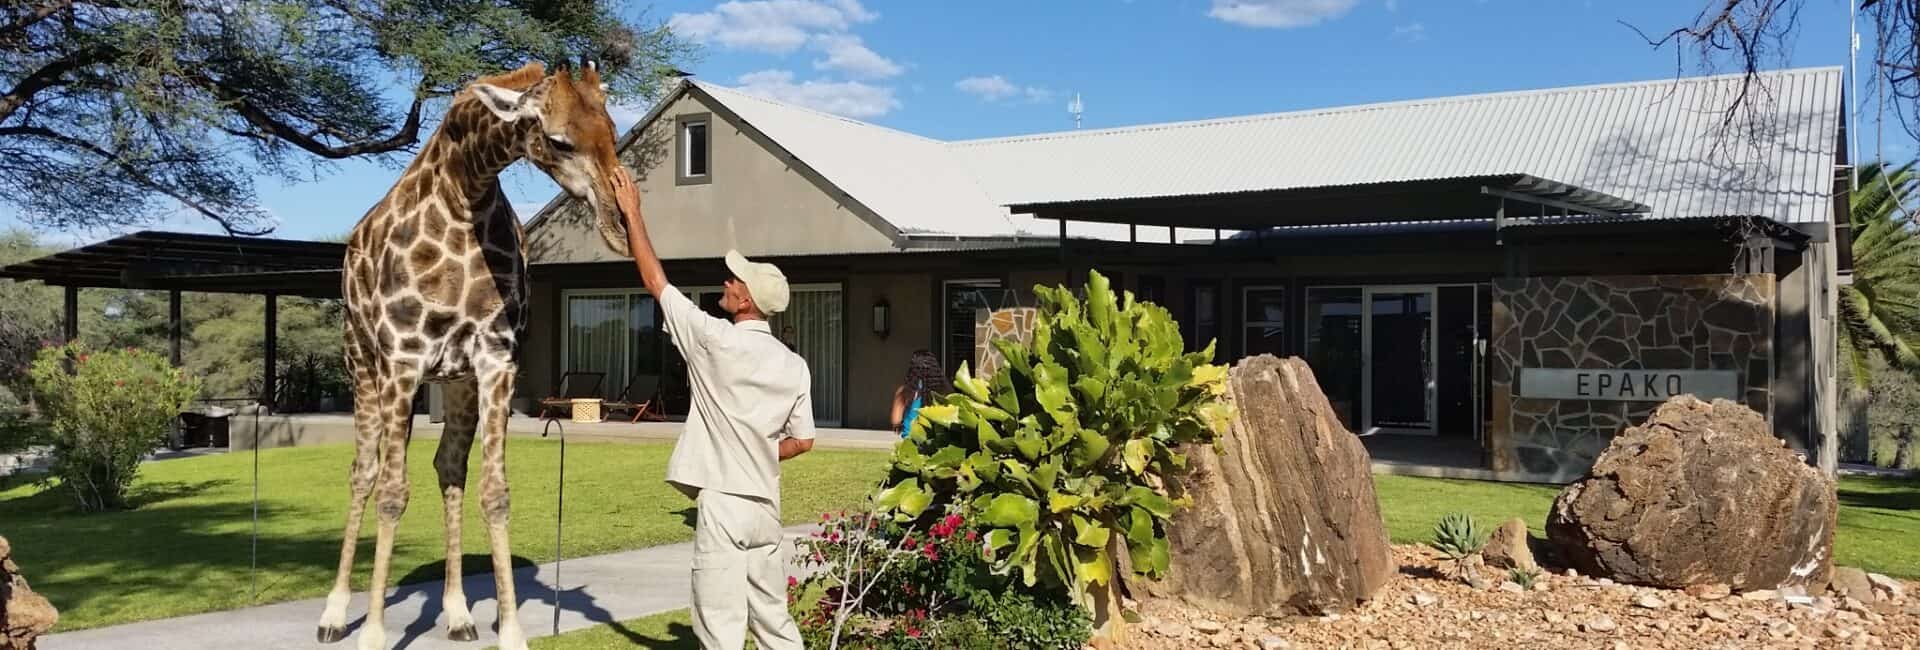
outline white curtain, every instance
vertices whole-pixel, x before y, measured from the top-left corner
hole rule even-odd
[[[773,318],[770,323],[776,335],[790,341],[797,352],[807,361],[812,377],[814,413],[817,422],[824,426],[836,426],[843,421],[842,407],[845,394],[844,370],[845,350],[842,294],[838,288],[813,290],[797,289],[792,292],[788,309]]]

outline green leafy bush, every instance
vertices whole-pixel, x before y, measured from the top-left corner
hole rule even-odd
[[[1031,341],[1025,345],[1002,339],[994,342],[1007,364],[985,382],[972,377],[964,365],[955,376],[956,391],[938,403],[923,407],[907,438],[897,445],[889,487],[878,495],[879,505],[900,521],[913,521],[951,509],[984,526],[984,549],[998,573],[1018,572],[1027,587],[1041,580],[1063,588],[1085,606],[1092,587],[1112,581],[1115,562],[1110,550],[1124,543],[1134,572],[1157,578],[1169,567],[1166,521],[1186,502],[1170,499],[1167,487],[1186,471],[1183,444],[1213,442],[1232,419],[1231,407],[1225,402],[1227,367],[1210,363],[1214,351],[1185,352],[1178,326],[1166,310],[1126,294],[1118,300],[1103,275],[1090,273],[1084,302],[1067,289],[1034,288],[1041,305]]]
[[[89,351],[82,343],[42,349],[30,370],[37,401],[48,422],[47,440],[55,453],[49,477],[74,497],[83,511],[95,511],[126,508],[126,495],[142,457],[164,442],[174,418],[198,392],[198,381],[171,367],[164,356],[136,349]]]

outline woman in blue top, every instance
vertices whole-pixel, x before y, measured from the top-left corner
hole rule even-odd
[[[897,387],[892,400],[891,421],[894,430],[905,436],[919,407],[933,402],[953,390],[938,358],[928,350],[920,349],[912,354],[904,382]]]

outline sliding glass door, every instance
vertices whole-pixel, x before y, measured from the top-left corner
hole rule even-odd
[[[688,407],[685,365],[664,330],[653,297],[640,290],[578,290],[565,293],[565,323],[561,372],[603,372],[602,395],[616,399],[635,376],[656,376],[659,395],[667,414],[683,415]],[[845,345],[842,292],[838,284],[793,285],[788,310],[768,321],[774,335],[807,360],[812,379],[815,420],[821,426],[840,426],[845,400]],[[717,317],[726,316],[719,306],[722,291],[719,287],[689,287],[682,291],[706,312]]]

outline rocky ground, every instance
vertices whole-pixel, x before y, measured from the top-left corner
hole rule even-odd
[[[1480,589],[1442,575],[1443,560],[1425,546],[1396,546],[1392,549],[1401,573],[1368,604],[1339,615],[1285,619],[1226,620],[1161,600],[1138,604],[1144,620],[1130,627],[1120,648],[1140,649],[1209,647],[1266,650],[1318,648],[1395,649],[1464,648],[1547,648],[1553,650],[1635,648],[1920,648],[1920,583],[1885,583],[1868,589],[1872,603],[1827,592],[1814,597],[1774,592],[1731,594],[1722,586],[1681,591],[1633,587],[1561,572],[1541,574],[1530,590],[1505,580],[1505,572],[1487,569],[1492,584]]]

